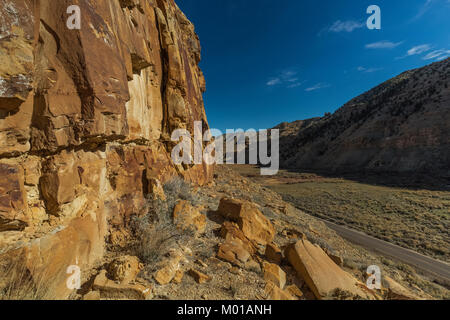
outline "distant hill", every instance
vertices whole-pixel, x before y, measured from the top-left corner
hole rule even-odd
[[[405,72],[350,101],[333,114],[318,118],[281,124],[273,129],[280,129],[280,154],[282,167],[304,169],[352,172],[360,171],[393,172],[399,173],[416,172],[426,173],[450,178],[450,91],[449,87],[450,73],[450,58],[421,68]]]

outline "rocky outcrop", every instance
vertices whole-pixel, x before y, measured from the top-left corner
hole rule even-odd
[[[211,181],[213,168],[207,165],[175,166],[169,154],[175,144],[169,140],[173,129],[184,128],[193,133],[194,121],[203,121],[203,128],[208,128],[202,97],[205,86],[204,76],[198,66],[200,59],[200,43],[192,25],[172,0],[122,0],[100,1],[0,0],[1,21],[0,40],[0,258],[23,256],[27,271],[35,279],[40,278],[45,284],[50,277],[55,286],[52,290],[52,297],[64,297],[71,292],[66,287],[66,267],[77,264],[84,271],[103,255],[105,237],[111,232],[126,227],[132,216],[145,213],[146,196],[172,177],[180,175],[190,182],[201,185]],[[81,30],[67,28],[67,7],[78,4],[81,15]]]
[[[450,177],[450,90],[449,86],[450,72],[450,58],[422,68],[406,72],[351,100],[332,115],[308,120],[281,124],[274,129],[280,129],[280,162],[282,167],[289,168],[345,172],[363,171],[389,173],[421,173],[441,177]]]

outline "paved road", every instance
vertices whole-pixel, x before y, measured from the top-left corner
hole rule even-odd
[[[418,253],[370,236],[358,231],[323,220],[322,220],[329,228],[335,231],[338,235],[351,242],[383,255],[392,257],[403,262],[414,266],[431,275],[443,280],[450,281],[450,265],[446,263],[423,255]]]

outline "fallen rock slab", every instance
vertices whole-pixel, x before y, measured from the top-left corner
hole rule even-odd
[[[368,290],[363,290],[363,285],[356,280],[353,276],[343,270],[318,246],[313,244],[306,239],[302,239],[295,244],[287,247],[285,254],[289,261],[296,271],[299,277],[303,279],[314,294],[317,299],[326,299],[336,297],[336,292],[344,292],[356,299],[374,299],[375,295]]]
[[[388,293],[387,296],[389,300],[422,300],[421,298],[395,281],[391,278],[387,276],[384,276],[384,281],[386,285]]]

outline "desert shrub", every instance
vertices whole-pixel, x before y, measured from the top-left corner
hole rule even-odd
[[[345,267],[349,269],[354,270],[356,271],[361,269],[361,264],[351,259],[345,258],[344,257],[343,262],[344,267]]]
[[[134,250],[136,254],[146,266],[148,271],[153,271],[154,267],[167,255],[171,249],[179,247],[179,244],[187,245],[194,235],[191,231],[180,231],[173,223],[172,215],[175,206],[178,200],[186,200],[191,201],[194,205],[196,202],[196,197],[192,194],[190,185],[185,182],[180,178],[174,178],[163,186],[166,198],[165,200],[152,196],[147,201],[147,214],[141,217],[133,217],[131,226],[135,235],[136,241]]]
[[[406,273],[406,274],[415,275],[416,273],[416,272],[411,266],[401,263],[400,262],[397,266],[397,270],[398,269]]]

